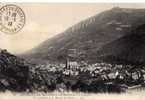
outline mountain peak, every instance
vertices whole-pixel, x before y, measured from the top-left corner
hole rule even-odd
[[[135,11],[139,12],[137,11],[142,12],[142,11],[145,12],[145,9],[141,8],[123,8],[116,6],[118,7],[114,7],[110,10],[113,11],[117,11],[115,12],[119,11],[120,13],[120,11],[125,12],[137,12]]]
[[[115,7],[113,7],[112,10],[120,10],[123,9],[117,6]]]

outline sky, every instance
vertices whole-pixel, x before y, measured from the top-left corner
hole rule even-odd
[[[87,4],[79,3],[81,4],[68,4],[66,3],[62,4],[41,3],[13,3],[16,5],[20,7],[24,11],[26,18],[26,22],[24,26],[21,31],[15,34],[7,34],[0,31],[0,48],[5,49],[7,49],[9,52],[19,54],[31,49],[37,46],[44,41],[58,34],[59,34],[65,30],[69,27],[81,21],[82,20],[86,19],[103,11],[110,9],[114,7],[129,8],[145,8],[145,4],[115,4],[117,3],[109,4],[105,3]],[[0,4],[0,8],[1,7],[7,4]]]

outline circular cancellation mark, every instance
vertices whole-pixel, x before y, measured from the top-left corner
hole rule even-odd
[[[17,33],[24,27],[25,21],[25,16],[24,12],[21,8],[17,6],[12,4],[10,4],[3,6],[0,10],[0,31],[5,33],[12,34]]]

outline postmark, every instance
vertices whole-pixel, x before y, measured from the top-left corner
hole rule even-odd
[[[10,4],[3,6],[0,10],[0,31],[4,33],[12,34],[17,33],[24,27],[25,23],[25,14],[23,10],[19,7],[17,5]]]

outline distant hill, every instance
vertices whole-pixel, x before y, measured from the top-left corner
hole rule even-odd
[[[112,53],[107,47],[108,44],[118,40],[119,39],[127,35],[127,36],[133,33],[132,31],[134,30],[141,25],[145,24],[145,9],[132,9],[120,8],[116,7],[93,16],[74,25],[63,32],[57,35],[52,38],[45,41],[36,47],[29,51],[20,56],[22,56],[25,58],[33,59],[37,59],[53,61],[62,61],[64,60],[66,55],[66,51],[69,49],[76,49],[80,52],[84,52],[86,56],[85,59],[89,61],[90,62],[94,62],[98,61],[97,56],[104,55],[99,51],[103,49],[107,49],[102,51],[106,52],[110,52]],[[126,44],[126,40],[120,44]],[[110,47],[111,49],[117,45]],[[113,52],[117,52],[115,49]]]

